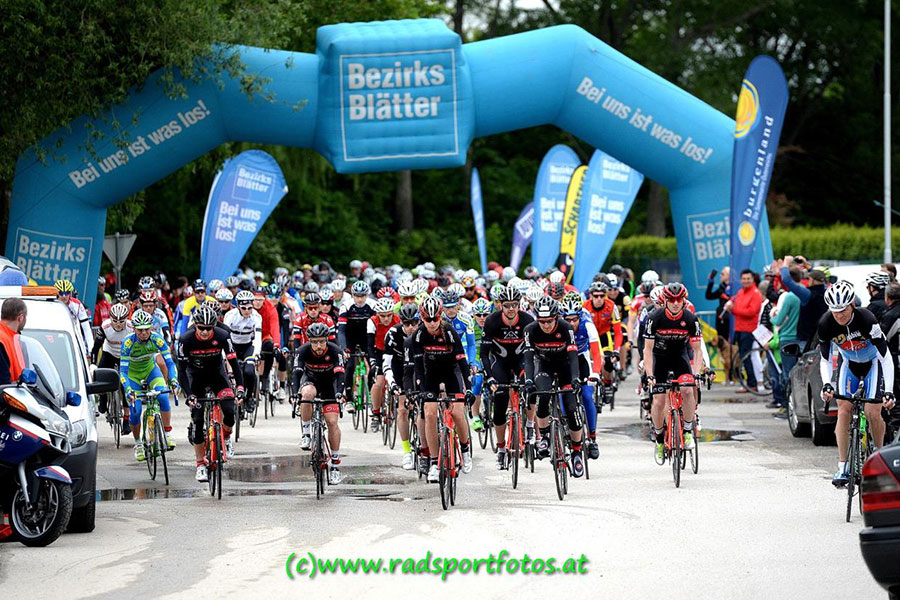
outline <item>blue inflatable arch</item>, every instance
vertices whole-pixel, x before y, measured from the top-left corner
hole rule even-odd
[[[457,167],[465,164],[467,148],[474,137],[552,123],[619,159],[669,188],[683,278],[700,306],[707,272],[728,262],[728,221],[734,121],[574,26],[559,26],[466,45],[438,19],[331,25],[318,30],[316,55],[247,47],[237,48],[249,70],[271,79],[266,91],[273,92],[276,102],[249,99],[236,81],[226,81],[223,90],[212,82],[188,86],[188,98],[173,100],[165,96],[158,73],[109,116],[127,124],[135,113],[139,118],[127,149],[114,146],[112,127],[80,119],[44,140],[49,147],[62,137],[64,143],[56,153],[66,158],[42,164],[31,150],[19,158],[14,182],[6,254],[40,284],[69,277],[86,300],[93,302],[93,284],[99,273],[107,208],[229,140],[315,148],[342,173]],[[82,146],[90,124],[108,135],[92,156]],[[768,246],[767,229],[758,239]]]

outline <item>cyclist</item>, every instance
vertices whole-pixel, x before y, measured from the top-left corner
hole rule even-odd
[[[413,390],[412,373],[407,359],[406,344],[419,325],[419,308],[414,304],[405,304],[400,307],[398,315],[400,322],[389,330],[384,339],[383,368],[385,381],[391,393],[398,396],[396,421],[403,451],[402,469],[411,470],[415,467],[414,462],[414,457],[410,444],[409,417],[406,392]]]
[[[318,293],[308,293],[304,300],[304,304],[305,312],[300,313],[293,321],[291,332],[291,348],[296,349],[309,341],[307,334],[307,330],[310,325],[317,322],[323,323],[328,327],[330,332],[329,341],[335,341],[335,327],[334,322],[328,314],[322,311],[323,307],[321,297]]]
[[[267,300],[265,287],[258,286],[252,290],[253,297],[252,306],[259,313],[262,319],[262,338],[260,355],[262,359],[262,365],[257,367],[257,373],[267,380],[273,364],[277,360],[279,371],[286,371],[287,367],[286,361],[281,350],[280,320],[275,305]],[[279,401],[283,403],[285,397],[278,397]]]
[[[147,312],[160,320],[160,328],[156,330],[168,328],[169,332],[169,336],[164,335],[167,341],[171,343],[171,335],[173,324],[173,318],[170,306],[163,297],[161,291],[158,286],[159,284],[155,278],[151,276],[145,276],[140,279],[138,290],[138,301],[135,308],[140,308]],[[148,302],[153,302],[153,306],[148,306]]]
[[[629,309],[627,329],[627,337],[631,340],[635,339],[635,328],[644,303],[649,300],[649,295],[651,290],[660,284],[658,274],[654,271],[647,271],[642,276],[642,281],[638,288],[639,293],[632,298]]]
[[[382,370],[386,334],[391,328],[400,323],[400,319],[394,312],[394,300],[388,295],[380,298],[376,301],[374,307],[375,315],[369,318],[367,322],[367,353],[371,376],[375,379],[371,388],[372,406],[372,431],[378,432],[381,422],[381,411],[384,400],[384,391],[385,380]]]
[[[422,323],[415,332],[411,343],[417,387],[431,398],[438,397],[442,383],[447,397],[459,396],[468,392],[465,379],[469,369],[459,336],[454,328],[442,319],[443,306],[438,298],[430,297],[424,300],[420,308]],[[426,425],[424,431],[431,459],[428,477],[428,482],[437,482],[439,477],[437,428],[438,408],[437,403],[427,402],[424,407]],[[451,409],[462,452],[462,473],[469,473],[472,468],[472,457],[467,424],[462,403],[453,403]]]
[[[521,294],[517,288],[503,287],[498,298],[501,309],[489,315],[485,321],[481,342],[481,358],[485,367],[487,378],[484,384],[492,391],[493,413],[493,421],[498,452],[497,469],[506,469],[506,424],[509,399],[509,389],[497,389],[496,384],[507,384],[522,374],[525,348],[525,329],[535,321],[531,316],[520,310]],[[534,408],[529,404],[526,416],[526,439],[533,440],[534,426]],[[533,387],[533,376],[525,379],[524,384],[526,388]]]
[[[342,353],[337,345],[328,341],[331,329],[323,323],[317,322],[311,324],[307,330],[309,342],[299,347],[295,357],[293,369],[293,387],[295,395],[299,390],[302,399],[308,401],[317,398],[333,401],[323,405],[324,418],[328,429],[328,439],[331,450],[331,461],[329,480],[333,486],[341,482],[340,463],[340,449],[341,435],[339,423],[340,403],[342,399],[345,372]],[[311,428],[312,408],[311,404],[301,404],[301,434],[300,449],[309,450],[311,446],[310,432]]]
[[[245,412],[252,413],[254,407],[257,382],[256,368],[261,349],[262,318],[253,307],[253,293],[243,290],[237,293],[237,307],[229,310],[223,318],[223,324],[230,330],[231,339],[239,361],[244,361],[242,372],[242,377],[248,401]]]
[[[460,298],[456,290],[451,290],[452,286],[442,293],[443,316],[454,328],[458,333],[464,349],[470,370],[472,382],[481,368],[481,363],[477,360],[478,350],[476,343],[474,328],[474,322],[468,312],[459,312]]]
[[[609,286],[603,281],[595,281],[590,285],[589,290],[590,298],[583,303],[584,309],[588,312],[592,319],[600,339],[604,357],[602,373],[604,385],[612,385],[615,370],[619,357],[619,353],[622,343],[622,334],[619,313],[614,301],[608,298]]]
[[[339,316],[338,309],[335,305],[334,298],[334,291],[327,285],[322,287],[319,294],[321,303],[321,309],[324,314],[328,316],[336,323]]]
[[[77,298],[73,297],[75,291],[74,286],[70,280],[66,279],[60,279],[55,282],[55,286],[57,290],[58,298],[66,305],[81,328],[86,349],[90,346],[93,338],[90,317],[84,305]]]
[[[122,342],[119,368],[120,378],[130,409],[130,423],[135,442],[134,455],[137,461],[145,461],[144,449],[140,438],[141,434],[140,420],[141,412],[141,402],[136,396],[136,392],[141,391],[143,382],[147,384],[147,389],[160,390],[166,389],[166,382],[156,360],[157,353],[162,356],[169,375],[169,385],[174,392],[178,389],[177,371],[167,344],[160,334],[152,331],[153,319],[145,312],[139,309],[131,316],[134,332],[125,337]],[[158,395],[163,425],[167,435],[171,430],[171,410],[168,393]],[[171,436],[167,436],[168,448],[173,449],[176,445]]]
[[[591,380],[596,385],[600,380],[599,372],[602,368],[600,341],[596,328],[589,312],[585,309],[579,297],[571,297],[564,300],[560,307],[560,311],[565,321],[571,325],[575,333],[575,339],[578,353],[579,371],[582,380]],[[599,450],[596,440],[596,432],[597,412],[593,397],[593,385],[584,385],[582,389],[582,401],[585,411],[588,428],[588,454],[591,459],[599,459]]]
[[[191,316],[196,308],[202,304],[214,302],[214,299],[207,296],[207,285],[205,281],[201,279],[196,279],[191,287],[193,294],[185,299],[181,308],[180,327],[179,334],[183,334],[190,325],[191,320]]]
[[[235,422],[235,396],[240,399],[244,397],[243,376],[230,335],[226,329],[216,326],[217,316],[213,307],[204,302],[194,311],[193,324],[179,339],[179,355],[184,363],[179,375],[181,386],[188,395],[187,403],[191,410],[191,423],[188,429],[189,438],[194,448],[197,468],[196,481],[203,482],[208,480],[206,457],[206,432],[204,428],[204,409],[197,401],[198,397],[205,395],[207,388],[220,399],[223,416],[223,425],[227,458],[233,457],[233,443],[230,436]],[[236,393],[232,388],[225,370],[225,359],[229,363],[237,388]]]
[[[343,351],[347,362],[346,370],[350,378],[347,384],[351,389],[354,384],[353,379],[356,367],[356,358],[355,354],[360,352],[364,354],[367,347],[367,332],[368,322],[375,314],[372,303],[369,299],[370,285],[364,281],[355,281],[351,287],[352,300],[349,307],[342,310],[338,320],[338,335],[339,345]],[[348,398],[348,412],[352,413],[356,410],[355,405],[351,398]],[[355,389],[350,391],[355,394]]]
[[[626,374],[630,374],[632,369],[631,358],[632,354],[630,350],[632,346],[627,334],[627,321],[630,309],[631,298],[621,286],[620,278],[616,275],[611,273],[606,275],[606,282],[609,287],[607,294],[607,298],[613,301],[618,311],[620,319],[626,319],[625,329],[622,333],[622,343],[621,347],[625,349],[624,355]]]
[[[884,441],[885,424],[881,414],[882,407],[889,409],[894,405],[893,389],[894,373],[893,364],[885,337],[875,316],[867,309],[854,307],[855,292],[852,283],[842,280],[827,289],[823,298],[829,310],[820,319],[817,326],[821,356],[820,367],[823,401],[830,402],[834,394],[853,395],[864,381],[866,397],[883,398],[883,405],[865,404],[865,412],[875,447],[880,448]],[[839,455],[838,467],[831,482],[838,487],[845,486],[849,481],[849,474],[846,462],[849,442],[849,426],[853,403],[837,399],[838,414],[835,430]],[[836,389],[832,383],[833,369],[831,355],[832,343],[836,346],[842,360]]]
[[[559,305],[552,297],[545,297],[535,303],[534,308],[538,319],[524,329],[524,364],[527,386],[531,380],[539,391],[550,391],[554,377],[558,383],[572,443],[572,464],[574,477],[581,477],[584,473],[582,450],[582,426],[575,399],[581,392],[579,380],[579,370],[574,331],[570,325],[559,317]],[[538,446],[539,457],[550,456],[550,426],[549,422],[551,397],[543,394],[538,401],[537,414],[541,436]]]
[[[129,309],[125,304],[117,303],[110,308],[110,316],[101,325],[98,329],[92,353],[95,363],[101,368],[112,368],[118,372],[122,346],[122,341],[133,332],[132,324],[128,317]],[[126,404],[122,427],[122,432],[126,435],[131,432],[128,417],[128,408]],[[101,394],[99,404],[99,412],[106,413],[108,406],[108,394]]]
[[[474,332],[476,351],[476,361],[483,371],[476,374],[473,379],[472,391],[475,397],[472,410],[474,416],[472,424],[474,431],[481,431],[485,425],[481,418],[480,413],[482,398],[482,390],[484,377],[483,372],[484,367],[481,358],[481,347],[485,323],[492,310],[492,305],[486,298],[477,298],[472,304],[472,318],[474,322]]]
[[[169,345],[172,341],[172,336],[169,321],[166,313],[159,307],[157,290],[154,288],[142,290],[139,296],[139,301],[140,309],[150,315],[153,321],[153,331],[161,334]]]
[[[223,317],[234,307],[234,294],[227,288],[222,288],[216,292],[215,296],[216,300],[219,305],[219,310]]]
[[[661,292],[665,307],[654,309],[648,316],[645,328],[644,359],[646,378],[651,388],[655,381],[667,382],[669,372],[677,379],[685,375],[697,375],[689,356],[703,357],[700,345],[701,333],[700,324],[692,312],[685,310],[686,289],[682,283],[674,282],[666,285]],[[656,458],[661,463],[664,456],[666,394],[654,394],[652,399],[651,416],[654,429]],[[693,387],[683,387],[682,392],[684,420],[684,446],[687,451],[693,448],[693,423],[696,406],[695,393]]]

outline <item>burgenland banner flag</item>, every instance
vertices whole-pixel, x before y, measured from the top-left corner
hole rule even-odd
[[[588,166],[587,176],[583,186],[574,263],[575,267],[572,283],[578,290],[585,290],[603,265],[640,188],[644,178],[643,174],[603,152],[596,149]]]
[[[487,271],[486,245],[484,219],[482,193],[479,176],[477,168],[473,168],[471,175],[471,204],[476,236],[479,252],[481,271],[483,273]]]
[[[788,100],[788,87],[781,68],[775,60],[767,56],[758,56],[751,63],[745,75],[739,97],[735,122],[730,221],[731,225],[731,280],[732,290],[739,289],[740,271],[749,267],[758,242],[761,218],[765,215],[765,203]],[[771,248],[760,249],[765,255],[771,255]],[[764,238],[758,243],[768,243]]]
[[[518,271],[522,259],[527,248],[531,242],[534,232],[534,206],[533,202],[529,202],[523,209],[517,219],[514,226],[513,237],[511,252],[510,265],[514,270]]]
[[[227,160],[215,178],[211,188],[205,215],[201,248],[201,277],[206,280],[217,278],[222,279],[234,272],[249,247],[268,217],[288,190],[280,166],[269,154],[258,150],[249,150]]]
[[[575,152],[565,145],[555,145],[547,153],[543,159],[537,176],[533,201],[535,213],[535,229],[532,244],[532,264],[543,272],[553,267],[559,251],[561,225],[566,199],[566,193],[573,173],[581,162]]]
[[[566,275],[566,282],[571,283],[578,232],[579,217],[581,205],[583,184],[588,170],[587,165],[580,165],[573,173],[567,191],[561,226],[559,253],[555,264],[558,269]]]

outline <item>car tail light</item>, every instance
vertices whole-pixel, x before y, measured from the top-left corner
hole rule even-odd
[[[863,478],[861,487],[862,509],[863,513],[882,510],[900,509],[900,484],[882,457],[880,453],[876,453],[869,458],[864,465],[862,472]]]

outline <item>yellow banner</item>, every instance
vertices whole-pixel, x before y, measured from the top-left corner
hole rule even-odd
[[[560,244],[560,251],[556,266],[566,275],[566,281],[570,283],[574,269],[574,262],[583,185],[587,169],[586,164],[576,168],[570,180],[566,195],[566,200],[561,227]]]

